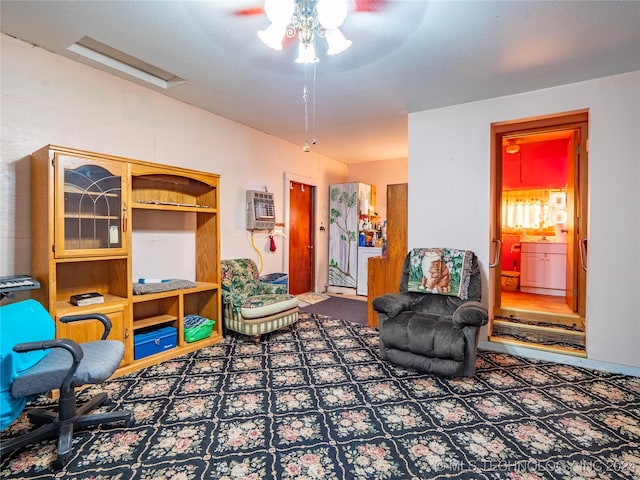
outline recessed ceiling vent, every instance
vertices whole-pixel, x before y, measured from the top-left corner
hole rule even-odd
[[[149,64],[89,37],[85,36],[77,42],[68,47],[68,50],[100,64],[156,86],[165,89],[172,88],[187,81],[171,73]]]

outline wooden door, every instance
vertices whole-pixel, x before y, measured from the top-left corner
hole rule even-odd
[[[573,130],[572,140],[567,149],[568,169],[566,204],[567,218],[572,220],[568,224],[574,225],[574,228],[566,228],[565,234],[567,238],[566,273],[566,283],[563,287],[566,291],[566,301],[571,310],[579,312],[583,317],[585,312],[580,313],[578,305],[577,289],[577,279],[579,267],[573,268],[578,263],[575,255],[576,251],[576,231],[580,229],[579,220],[581,215],[576,215],[576,206],[579,206],[580,200],[576,202],[577,194],[576,187],[579,186],[579,168],[580,142],[581,128]]]
[[[579,124],[573,133],[573,140],[568,156],[573,174],[569,175],[567,190],[567,210],[568,216],[574,228],[567,230],[567,270],[566,281],[567,303],[573,311],[577,311],[582,318],[586,318],[586,295],[582,294],[586,289],[586,273],[585,264],[586,258],[581,254],[581,248],[586,240],[588,213],[587,186],[588,178],[588,151],[587,147],[588,129],[588,124],[586,121]]]
[[[290,214],[289,243],[289,293],[294,295],[314,291],[314,269],[315,263],[313,231],[313,207],[315,187],[297,182],[290,181]]]
[[[408,199],[408,183],[401,184],[387,185],[386,189],[387,209],[387,233],[386,248],[382,256],[369,258],[368,263],[367,299],[368,303],[367,318],[368,327],[378,328],[378,317],[372,306],[372,300],[378,296],[390,293],[398,293],[403,263],[408,250],[408,215],[407,211]]]
[[[100,339],[104,331],[104,326],[100,321],[95,319],[78,321],[69,323],[60,322],[58,316],[56,323],[56,334],[57,338],[68,338],[80,343],[96,341]],[[112,310],[112,307],[100,308],[100,305],[96,305],[91,311],[101,313],[107,316],[111,322],[111,330],[108,339],[124,342],[124,314],[123,310]],[[82,309],[82,313],[88,313],[88,309],[81,307],[75,307]]]

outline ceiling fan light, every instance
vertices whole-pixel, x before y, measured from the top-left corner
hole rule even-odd
[[[341,53],[348,49],[352,45],[352,41],[346,39],[342,33],[339,29],[335,28],[335,29],[326,30],[325,35],[326,40],[328,44],[328,48],[327,55],[333,55]]]
[[[325,29],[335,29],[342,25],[346,18],[347,14],[347,0],[318,0],[316,8],[319,22]]]
[[[295,0],[265,0],[264,9],[268,19],[273,23],[287,26],[291,21],[292,16],[295,9]]]
[[[309,43],[302,43],[302,41],[299,45],[299,54],[295,62],[297,63],[301,63],[305,64],[314,63],[318,62],[318,58],[316,57],[315,50],[313,42]]]
[[[284,37],[286,30],[286,25],[273,23],[266,29],[258,32],[258,36],[262,42],[271,48],[278,51],[282,50],[282,40]]]

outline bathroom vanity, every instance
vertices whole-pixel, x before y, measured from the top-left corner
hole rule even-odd
[[[547,241],[536,241],[532,242],[522,241],[521,246],[521,265],[520,288],[521,292],[559,296],[566,296],[566,272],[567,244]]]

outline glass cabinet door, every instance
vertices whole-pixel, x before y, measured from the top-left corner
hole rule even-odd
[[[55,162],[56,181],[55,188],[55,253],[56,257],[94,255],[116,255],[126,253],[127,217],[127,165],[105,160],[87,159],[63,155],[56,155]]]

